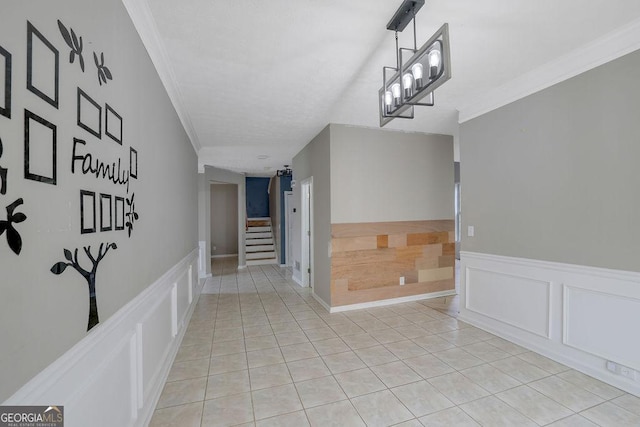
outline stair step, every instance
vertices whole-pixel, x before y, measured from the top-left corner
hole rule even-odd
[[[246,254],[246,258],[247,260],[252,259],[252,260],[261,259],[275,259],[275,252],[273,251],[264,251],[262,252],[247,252]]]
[[[245,246],[250,247],[248,246],[261,245],[270,245],[274,243],[273,238],[269,237],[271,238],[266,238],[246,239],[245,242]]]
[[[249,239],[269,238],[272,238],[272,233],[270,232],[257,232],[253,233],[246,233],[246,238]]]
[[[272,223],[270,218],[249,218],[247,221],[247,225],[250,227],[255,226],[268,226]]]
[[[269,226],[250,226],[247,231],[248,233],[261,232],[271,232],[271,227]]]
[[[256,252],[274,252],[275,249],[273,244],[269,244],[267,245],[247,245],[246,247],[246,251],[247,253]]]
[[[275,259],[257,260],[249,260],[251,259],[246,260],[246,264],[247,266],[268,265],[278,264],[278,263],[277,259],[273,258]]]

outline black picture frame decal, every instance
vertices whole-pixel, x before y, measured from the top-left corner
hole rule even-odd
[[[124,197],[114,196],[114,201],[115,219],[114,230],[119,231],[124,230],[125,226],[124,220],[125,214],[125,210]]]
[[[102,119],[102,107],[80,88],[78,86],[77,91],[77,125],[99,139],[101,139]]]
[[[136,179],[138,178],[138,157],[137,152],[134,148],[130,147],[130,177]]]
[[[0,114],[8,118],[11,118],[11,97],[12,57],[10,53],[1,46],[0,47],[0,99],[3,105],[0,105]],[[2,62],[4,62],[4,66],[2,66]]]
[[[59,101],[59,51],[27,20],[27,89],[57,109]]]
[[[100,193],[100,232],[110,231],[113,229],[112,204],[112,196],[108,194]]]
[[[24,178],[53,185],[57,185],[57,127],[43,118],[30,111],[25,109],[24,114]]]
[[[81,234],[96,233],[96,196],[95,192],[84,190],[80,190],[80,221]]]
[[[105,104],[105,134],[122,146],[122,135],[123,127],[122,118],[109,104]]]

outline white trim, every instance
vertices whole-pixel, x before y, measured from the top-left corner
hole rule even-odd
[[[459,123],[465,122],[563,81],[634,51],[640,49],[640,18],[565,55],[530,71],[496,88],[487,91],[465,105],[461,105],[459,109]]]
[[[198,248],[194,250],[105,321],[97,325],[81,340],[27,383],[2,404],[7,405],[27,405],[54,402],[67,406],[71,414],[68,419],[70,425],[95,425],[95,416],[105,413],[106,408],[121,407],[123,412],[119,413],[118,425],[129,426],[143,426],[149,423],[196,303],[202,290],[203,282],[183,278],[189,274],[194,275],[198,256]],[[191,305],[179,307],[176,313],[175,292],[178,286],[182,296],[192,291],[193,299]],[[191,291],[183,288],[192,285]]]
[[[328,304],[316,294],[314,293],[316,292],[312,292],[311,294],[314,299],[324,308],[328,311],[327,312],[331,313],[331,308],[329,304]]]
[[[354,310],[378,307],[422,300],[432,299],[442,297],[456,295],[456,290],[448,290],[446,291],[442,291],[395,298],[348,305],[336,306],[332,306],[330,309],[330,313],[334,313]]]
[[[237,269],[239,270],[246,269],[247,267],[246,263],[245,265],[238,265]]]
[[[199,141],[197,134],[183,101],[183,96],[181,92],[172,68],[170,64],[171,62],[162,42],[154,19],[147,0],[122,0],[125,7],[149,55],[182,124],[197,155],[202,147]]]
[[[288,266],[285,264],[279,264],[279,267],[284,268]]]
[[[301,287],[304,287],[302,282],[300,278],[299,278],[294,275],[292,275],[292,280]]]
[[[227,254],[215,255],[211,255],[211,257],[212,259],[216,258],[229,258],[236,257],[238,256],[237,252],[236,254]]]

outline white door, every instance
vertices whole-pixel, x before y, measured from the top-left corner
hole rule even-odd
[[[312,233],[313,227],[313,218],[312,177],[301,182],[302,231],[302,269],[301,273],[302,277],[303,287],[309,287],[313,288],[313,237]]]
[[[293,255],[292,246],[293,218],[293,191],[285,191],[284,196],[285,226],[284,224],[285,236],[285,251],[284,264],[289,267],[292,266]]]

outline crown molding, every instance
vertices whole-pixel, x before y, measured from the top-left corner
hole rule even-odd
[[[492,89],[468,103],[460,106],[459,111],[459,123],[463,123],[563,81],[634,51],[640,49],[640,18],[594,41],[582,46],[563,56],[530,71],[502,85]]]
[[[178,85],[169,60],[168,55],[160,38],[156,23],[154,19],[149,6],[147,0],[122,0],[122,1],[154,65],[189,139],[196,153],[202,148],[197,135],[184,104],[182,95]]]

